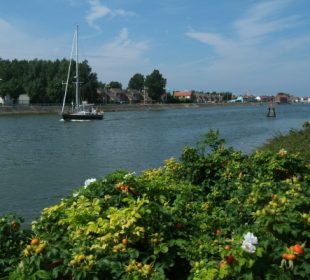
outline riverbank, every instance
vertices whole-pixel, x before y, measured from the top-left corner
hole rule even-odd
[[[237,106],[252,105],[261,106],[257,103],[248,103],[244,104],[238,103],[186,103],[166,104],[168,103],[156,104],[109,104],[96,106],[105,112],[128,111],[153,110],[181,109],[188,108],[198,108],[220,106]],[[28,114],[60,114],[61,110],[61,104],[57,105],[24,105],[0,106],[0,115],[5,115]],[[264,104],[260,105],[264,107]]]
[[[269,140],[261,147],[258,149],[264,151],[269,150],[274,152],[278,152],[281,149],[288,153],[298,154],[300,158],[304,160],[309,163],[310,161],[310,152],[309,148],[310,138],[310,122],[305,122],[302,129],[296,129],[292,130],[287,134],[279,134],[275,136]]]

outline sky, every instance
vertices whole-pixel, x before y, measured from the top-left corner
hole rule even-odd
[[[0,59],[46,59],[50,60],[70,58],[73,36],[77,23],[79,27],[80,60],[87,60],[93,71],[97,73],[98,80],[104,83],[118,81],[126,88],[131,77],[137,73],[149,76],[156,68],[167,81],[166,90],[229,91],[235,94],[274,95],[279,92],[285,92],[297,96],[310,96],[310,0],[126,0],[0,0]]]

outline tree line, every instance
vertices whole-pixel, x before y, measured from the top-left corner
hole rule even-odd
[[[32,60],[5,60],[0,58],[0,96],[4,96],[8,95],[14,100],[18,99],[19,95],[26,94],[30,97],[30,103],[61,103],[63,98],[65,83],[68,74],[68,70],[70,61],[66,59],[52,61],[50,60],[40,60],[36,59]],[[82,100],[86,100],[91,103],[98,103],[102,102],[102,98],[96,89],[100,88],[123,88],[120,82],[113,81],[108,84],[98,81],[97,74],[93,72],[86,59],[79,64],[80,95]],[[152,100],[159,101],[161,97],[165,92],[166,80],[158,70],[154,70],[151,74],[145,77],[141,74],[137,73],[130,80],[128,84],[128,89],[134,89],[142,91],[147,89],[148,95]],[[72,70],[69,76],[68,90],[67,95],[67,100],[73,100],[75,92],[75,71]],[[72,61],[71,70],[75,68],[75,61]]]
[[[52,61],[48,60],[40,60],[36,59],[28,61],[29,60],[4,60],[0,58],[0,95],[3,97],[8,94],[12,99],[17,99],[20,94],[28,94],[32,103],[58,103],[62,102],[64,90],[64,83],[66,79],[69,65],[69,60],[65,59]],[[97,76],[91,69],[86,60],[79,64],[79,75],[81,83],[81,95],[91,102],[95,102],[97,97],[96,95],[98,83]],[[71,99],[74,95],[74,85],[75,75],[74,71],[71,71],[69,79],[68,90],[68,98]],[[72,60],[72,70],[75,66],[75,62]]]

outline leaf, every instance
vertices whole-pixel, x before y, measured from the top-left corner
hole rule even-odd
[[[242,279],[247,280],[253,280],[253,276],[252,273],[246,273],[248,274],[244,274]]]
[[[37,277],[40,279],[51,279],[49,273],[43,270],[41,270],[37,271],[37,272],[33,274],[35,280],[36,276]]]
[[[161,244],[160,247],[160,251],[163,253],[167,253],[169,250],[168,246],[164,245],[166,244]]]

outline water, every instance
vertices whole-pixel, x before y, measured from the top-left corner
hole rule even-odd
[[[138,172],[148,168],[160,167],[164,160],[172,156],[178,158],[185,145],[194,145],[202,134],[211,129],[219,129],[221,136],[225,138],[228,145],[248,153],[278,133],[285,133],[294,128],[299,129],[305,121],[310,120],[310,105],[283,105],[276,108],[278,118],[266,118],[267,110],[265,106],[236,106],[152,111],[108,112],[103,121],[61,123],[58,115],[38,115],[0,116],[0,215],[9,212],[15,212],[25,218],[28,223],[39,215],[40,211],[45,207],[51,206],[83,184],[86,178],[100,178],[113,171],[120,168]]]

